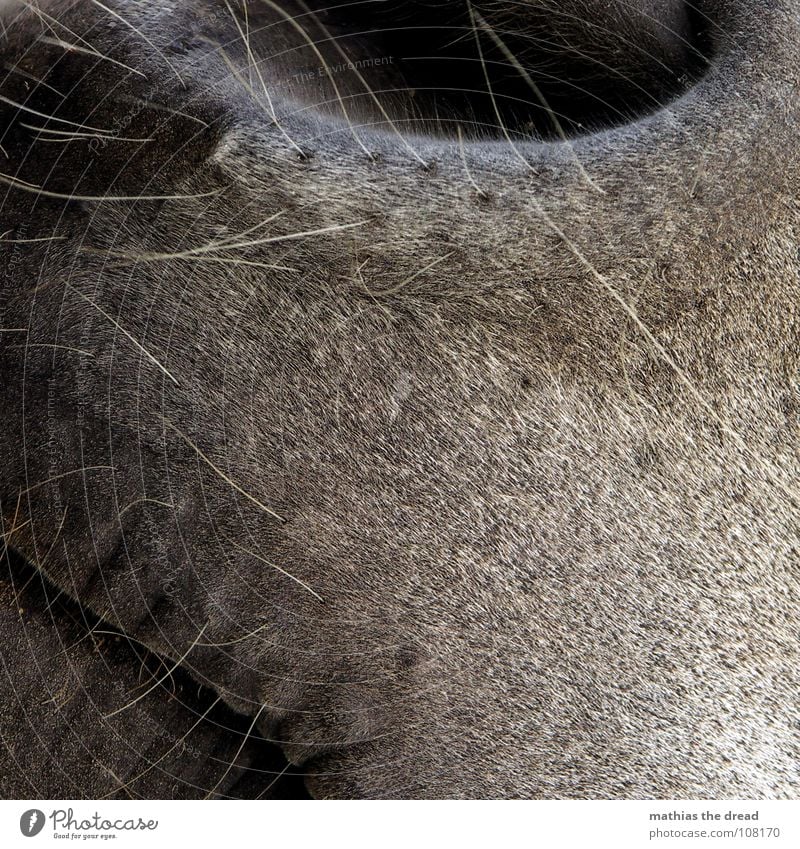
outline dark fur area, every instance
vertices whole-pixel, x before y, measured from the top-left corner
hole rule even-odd
[[[551,22],[563,44],[603,56],[613,70],[595,77],[592,59],[553,58],[598,91],[609,91],[608,73],[628,81],[614,93],[623,116],[592,112],[586,128],[544,110],[529,133],[488,91],[540,100],[509,62],[493,75],[477,109],[494,122],[471,127],[461,104],[411,96],[408,61],[348,67],[372,42],[357,17],[310,16],[307,7],[248,4],[107,1],[119,18],[90,2],[40,3],[47,17],[14,5],[4,15],[0,154],[1,374],[0,505],[5,543],[82,610],[174,666],[282,751],[316,797],[796,798],[800,789],[798,498],[798,298],[800,21],[794,0],[709,0],[689,14],[681,3],[563,3],[549,19],[550,4],[477,3],[490,60],[508,51],[542,73],[520,44]],[[151,755],[134,719],[140,710],[180,738],[192,715],[153,692],[113,728],[135,747],[129,758],[105,741],[92,755],[128,781]],[[85,640],[75,674],[51,664],[41,680],[72,690],[88,675],[109,707],[120,702],[105,690],[136,675],[120,661],[107,674]],[[27,628],[5,583],[1,657],[14,676],[39,693],[39,674],[23,672]],[[62,628],[39,605],[32,655],[50,653]],[[76,789],[42,753],[39,787],[53,797]],[[207,773],[168,760],[183,787],[220,780],[211,757]],[[17,701],[4,689],[0,704],[3,739],[15,739]],[[201,731],[209,753],[237,751],[242,736]],[[105,773],[84,787],[88,796],[114,790]],[[31,722],[51,734],[58,717],[44,709]],[[168,793],[158,771],[139,795]],[[90,46],[102,57],[58,46],[59,39]],[[419,3],[438,17],[456,5]],[[350,34],[341,41],[321,34],[335,26]],[[5,792],[30,792],[17,778]]]
[[[0,598],[3,667],[0,756],[0,798],[207,798],[279,798],[288,793],[294,796],[303,792],[278,754],[264,742],[247,736],[249,722],[228,712],[210,692],[202,690],[180,669],[162,662],[139,645],[87,614],[34,571],[5,556]]]

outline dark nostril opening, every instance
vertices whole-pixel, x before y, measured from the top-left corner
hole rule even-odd
[[[364,0],[336,8],[319,0],[310,0],[311,6],[344,47],[363,52],[366,46],[376,57],[388,57],[405,82],[413,113],[431,132],[472,125],[478,135],[497,135],[507,131],[534,133],[545,138],[562,134],[575,135],[627,122],[653,112],[681,94],[701,76],[709,58],[708,20],[692,5],[681,0],[431,0]]]

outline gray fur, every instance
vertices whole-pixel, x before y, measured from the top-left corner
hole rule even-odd
[[[223,3],[112,3],[148,40],[85,1],[44,6],[102,51],[146,76],[85,55],[69,54],[58,76],[76,92],[56,115],[152,142],[36,143],[20,124],[38,122],[10,108],[0,171],[48,191],[4,184],[0,232],[55,240],[6,246],[2,324],[0,343],[3,395],[0,498],[8,543],[82,606],[189,672],[281,746],[317,797],[796,798],[800,789],[798,499],[800,392],[798,388],[798,106],[800,17],[794,0],[709,0],[701,9],[713,22],[713,60],[700,81],[654,114],[565,142],[441,136],[404,125],[405,99],[389,100],[396,133],[369,97],[356,97],[344,116],[325,74],[301,110],[299,74],[320,60],[302,47],[281,56],[275,45],[300,39],[285,25],[253,32],[260,72],[275,95],[271,108]],[[46,26],[27,11],[6,14],[8,61],[39,77],[64,50],[31,46]],[[253,246],[197,252],[251,227]],[[169,200],[65,200],[63,196],[182,196]],[[0,92],[20,102],[25,79],[11,74]],[[351,74],[336,73],[341,95],[364,88]],[[375,67],[366,74],[373,86],[399,71]],[[130,107],[140,97],[184,113]]]

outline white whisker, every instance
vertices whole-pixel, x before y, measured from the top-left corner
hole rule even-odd
[[[192,642],[186,651],[163,676],[159,679],[150,687],[137,697],[120,708],[102,717],[106,720],[125,711],[137,703],[160,685],[177,670],[186,659],[190,653],[197,645],[208,625],[206,624],[201,629],[198,635]]]
[[[163,418],[164,425],[177,434],[217,475],[234,489],[266,513],[284,524],[286,520],[253,496],[237,484],[222,470],[211,461],[194,442],[167,419]]]
[[[179,385],[178,381],[164,365],[110,315],[97,304],[67,282],[66,286],[72,291],[100,313],[110,322],[127,338],[154,364],[176,385]]]
[[[109,62],[146,79],[146,75],[142,72],[129,66],[124,63],[91,49],[82,47],[65,41],[59,38],[54,38],[43,36],[38,39],[45,43],[60,47],[66,51],[79,53],[95,57],[95,58]]]

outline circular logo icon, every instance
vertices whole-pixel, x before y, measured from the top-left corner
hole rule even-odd
[[[22,814],[20,821],[20,829],[23,835],[30,837],[38,835],[42,830],[45,824],[45,815],[41,810],[35,809],[31,809]]]

